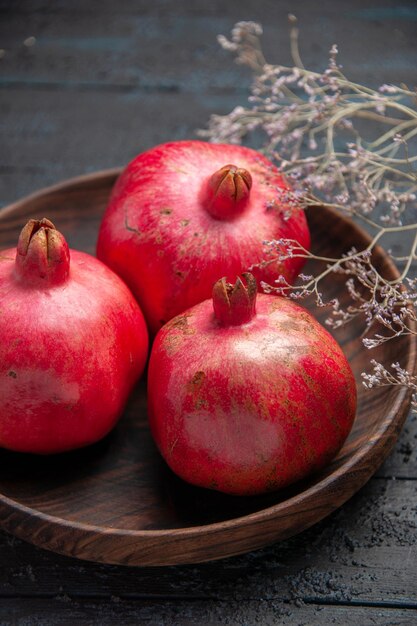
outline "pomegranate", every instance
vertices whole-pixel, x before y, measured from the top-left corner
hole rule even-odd
[[[29,221],[21,232],[16,249],[2,251],[0,258],[0,446],[17,451],[45,454],[61,452],[90,444],[107,434],[119,418],[131,388],[144,369],[148,345],[147,329],[142,313],[134,298],[120,278],[98,260],[85,253],[69,249],[64,237],[48,219]]]
[[[243,274],[246,284],[239,278],[233,287],[223,278],[213,287],[213,299],[198,304],[173,319],[159,331],[152,348],[148,377],[149,418],[152,434],[163,457],[175,473],[192,484],[236,495],[253,495],[282,488],[321,468],[339,451],[351,428],[356,410],[356,385],[351,369],[339,345],[309,312],[285,298],[263,294],[256,294],[256,282],[252,274]]]
[[[223,274],[231,278],[266,258],[265,240],[280,238],[295,239],[305,247],[309,248],[310,236],[304,213],[294,202],[288,204],[289,187],[275,166],[254,150],[234,145],[211,144],[199,141],[180,141],[160,145],[138,156],[126,168],[117,181],[101,225],[96,255],[125,280],[140,304],[152,332],[156,332],[164,323],[187,308],[210,297],[213,283]],[[303,259],[293,258],[283,262],[271,262],[261,270],[253,270],[257,278],[271,282],[281,274],[291,282],[302,267]]]

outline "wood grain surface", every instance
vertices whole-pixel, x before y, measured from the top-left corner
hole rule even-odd
[[[162,141],[195,136],[195,129],[205,125],[210,112],[223,113],[245,100],[249,78],[244,69],[233,65],[227,54],[220,50],[215,40],[217,33],[227,33],[238,19],[254,19],[264,23],[267,51],[272,61],[289,62],[286,14],[294,11],[300,19],[302,55],[314,70],[325,66],[328,48],[337,41],[344,69],[353,79],[373,85],[392,82],[414,85],[417,53],[415,2],[352,0],[288,3],[274,0],[218,2],[158,0],[152,3],[140,0],[100,1],[0,0],[0,47],[6,51],[0,60],[0,131],[3,145],[0,154],[0,204],[4,206],[31,192],[65,178],[123,164],[140,151]],[[329,517],[293,538],[242,556],[206,564],[159,568],[134,568],[86,563],[44,551],[5,533],[0,533],[0,624],[72,624],[79,621],[90,624],[341,624],[413,624],[416,620],[416,534],[417,421],[410,415],[391,456],[358,494]],[[84,247],[91,239],[91,229],[78,234]],[[28,47],[23,41],[35,36],[36,44]]]

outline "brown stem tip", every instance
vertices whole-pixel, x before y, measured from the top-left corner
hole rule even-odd
[[[234,285],[228,283],[224,277],[214,284],[212,296],[214,312],[216,317],[220,324],[226,326],[243,324],[251,320],[256,315],[256,306],[257,284],[254,276],[250,273],[243,273],[241,277],[245,280],[246,286],[239,276]]]
[[[65,239],[50,220],[44,218],[40,220],[30,219],[20,233],[17,246],[15,267],[18,278],[29,286],[51,286],[60,284],[68,278],[70,262],[69,249]]]
[[[217,171],[207,180],[206,193],[204,204],[205,208],[211,215],[217,219],[232,219],[242,213],[249,199],[252,182],[252,177],[248,170],[228,164]]]

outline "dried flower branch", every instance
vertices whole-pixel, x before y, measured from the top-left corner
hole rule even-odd
[[[344,74],[337,60],[338,50],[336,44],[331,47],[328,67],[321,73],[310,71],[304,66],[299,52],[297,19],[290,15],[290,44],[294,66],[270,65],[264,58],[260,42],[263,27],[252,22],[238,22],[233,29],[230,38],[219,36],[221,46],[235,54],[237,62],[249,66],[254,74],[248,107],[238,106],[227,115],[211,115],[208,129],[200,133],[213,142],[239,143],[261,135],[264,139],[262,149],[271,159],[276,161],[292,183],[295,197],[285,200],[300,203],[305,207],[330,206],[361,221],[372,234],[371,243],[363,250],[353,250],[337,259],[319,257],[300,247],[296,241],[286,240],[265,242],[268,253],[263,264],[296,256],[323,262],[325,269],[312,276],[300,275],[300,284],[290,285],[280,276],[274,285],[263,284],[264,290],[285,294],[297,299],[314,296],[317,306],[332,306],[327,323],[335,329],[361,315],[365,321],[364,346],[373,348],[395,337],[406,334],[415,334],[417,287],[416,279],[411,277],[414,262],[417,258],[417,224],[416,219],[417,178],[415,146],[417,139],[417,123],[416,94],[405,86],[383,85],[377,90],[350,81]],[[390,252],[392,259],[403,266],[400,277],[392,282],[383,278],[372,263],[372,252],[377,244],[399,235],[409,238],[405,254],[397,256]],[[402,384],[417,392],[417,377],[394,364],[392,374],[373,360],[374,374],[363,374],[368,387],[378,384]],[[325,303],[321,287],[321,282],[333,272],[346,275],[346,288],[350,296],[349,305],[343,309],[337,298]],[[377,323],[384,331],[375,331]]]
[[[416,377],[411,374],[403,368],[402,368],[398,362],[391,364],[392,371],[387,370],[383,365],[372,359],[371,364],[373,367],[373,374],[363,373],[362,375],[364,382],[364,386],[369,389],[376,387],[391,385],[400,385],[408,387],[412,390],[412,398],[411,405],[414,411],[417,411],[417,384]]]

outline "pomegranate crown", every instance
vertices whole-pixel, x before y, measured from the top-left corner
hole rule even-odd
[[[226,326],[243,324],[250,321],[256,315],[256,305],[257,285],[256,280],[251,273],[243,273],[241,277],[245,279],[246,285],[239,276],[234,285],[227,282],[225,277],[217,281],[213,288],[213,305],[215,316],[221,325]]]
[[[204,207],[214,218],[224,220],[229,220],[241,214],[245,208],[248,202],[252,185],[252,177],[249,171],[243,168],[240,168],[232,164],[229,164],[224,166],[211,175],[206,184],[205,195],[203,202]]]
[[[30,219],[21,231],[18,241],[16,253],[15,268],[16,274],[19,280],[28,286],[46,286],[50,287],[65,282],[69,276],[70,260],[69,248],[65,239],[50,220],[44,218],[40,220]]]

